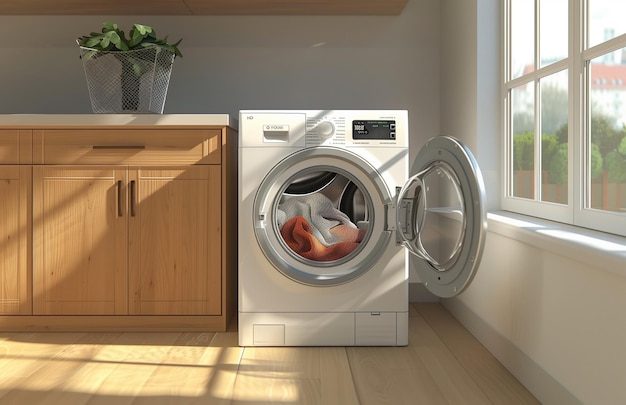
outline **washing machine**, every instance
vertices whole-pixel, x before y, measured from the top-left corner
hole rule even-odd
[[[420,150],[414,162],[409,161],[408,111],[311,110],[303,111],[240,110],[239,152],[238,283],[238,322],[239,344],[243,346],[403,346],[408,344],[408,284],[410,263],[428,289],[440,297],[452,297],[463,291],[471,281],[479,264],[486,226],[482,177],[472,153],[457,139],[443,136],[432,138]]]

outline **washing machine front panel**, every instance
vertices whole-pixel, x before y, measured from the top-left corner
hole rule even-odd
[[[390,242],[392,232],[388,229],[387,208],[392,202],[391,194],[381,174],[367,161],[358,155],[345,149],[330,147],[305,148],[288,156],[273,167],[261,183],[255,198],[252,220],[257,241],[268,261],[280,272],[291,280],[311,286],[329,286],[343,284],[360,276],[376,264]]]
[[[406,111],[262,110],[245,110],[240,113],[238,246],[239,324],[239,345],[299,346],[406,345],[408,341],[408,253],[395,239],[392,195],[406,181],[408,170],[408,120]],[[292,249],[278,229],[278,213],[285,203],[307,197],[320,192],[353,223],[366,222],[367,228],[358,246],[344,256],[328,261],[306,259]]]
[[[411,170],[411,176],[398,195],[398,207],[396,219],[397,229],[403,244],[412,254],[412,260],[422,281],[431,292],[440,297],[451,297],[460,293],[471,283],[479,264],[483,249],[486,230],[485,195],[482,177],[476,161],[467,147],[454,137],[434,137],[420,150]]]

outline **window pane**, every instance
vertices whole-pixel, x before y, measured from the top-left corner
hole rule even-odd
[[[589,199],[591,203],[591,208],[609,211],[626,212],[626,61],[622,63],[622,58],[626,53],[626,48],[606,54],[591,61],[588,80],[590,95],[590,132],[588,148],[589,152],[587,157],[588,167],[586,175],[591,180],[591,194]]]
[[[524,0],[511,0],[511,60],[511,77],[516,78],[521,76],[526,73],[534,71],[534,42],[535,38],[534,17],[534,1]]]
[[[534,106],[534,81],[525,85],[517,87],[512,89],[511,94],[512,125],[513,141],[513,195],[519,197],[533,199],[535,194],[534,191],[535,177],[534,164],[535,127]]]
[[[541,123],[542,143],[541,147],[542,165],[542,201],[567,204],[568,200],[567,186],[568,182],[568,74],[566,70],[546,77],[540,81],[541,93]]]
[[[626,2],[622,0],[589,0],[589,47],[594,46],[618,36],[626,33],[626,24],[624,19],[626,12]]]
[[[566,58],[568,55],[568,0],[541,0],[540,3],[540,64],[542,67]]]
[[[594,46],[626,33],[626,23],[624,23],[624,15],[626,12],[626,2],[622,0],[589,0],[589,47]]]

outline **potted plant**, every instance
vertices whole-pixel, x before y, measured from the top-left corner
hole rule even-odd
[[[161,39],[157,38],[155,30],[149,26],[135,23],[129,31],[129,38],[115,23],[105,22],[101,32],[93,32],[77,39],[87,80],[93,111],[99,113],[111,113],[130,112],[134,113],[149,112],[162,113],[174,59],[183,56],[178,47],[182,39],[172,44],[167,42],[167,37]]]

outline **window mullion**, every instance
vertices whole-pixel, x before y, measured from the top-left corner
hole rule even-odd
[[[504,36],[503,47],[504,58],[503,73],[504,83],[507,83],[511,81],[512,52],[511,51],[512,46],[511,23],[511,14],[509,10],[511,9],[511,0],[505,0],[503,9],[504,17],[504,25],[502,28],[504,32]]]
[[[569,27],[569,66],[570,72],[569,89],[570,95],[568,117],[569,122],[568,129],[568,184],[570,207],[573,224],[575,223],[577,215],[585,204],[584,177],[584,168],[579,167],[584,160],[583,136],[585,125],[585,118],[587,109],[585,99],[585,82],[583,64],[581,54],[586,30],[582,29],[586,16],[584,10],[586,0],[570,0]]]
[[[534,73],[535,79],[534,92],[535,119],[534,125],[535,135],[534,154],[535,158],[534,163],[534,201],[542,201],[542,164],[541,151],[542,147],[541,120],[541,93],[539,73],[541,63],[540,62],[541,26],[540,22],[541,18],[540,11],[540,0],[535,0],[535,12],[534,21],[535,27],[534,50]]]
[[[623,34],[600,44],[588,49],[581,49],[584,59],[589,60],[599,57],[603,55],[623,48],[626,41],[626,34]]]
[[[535,91],[534,97],[535,107],[535,125],[534,132],[535,130],[534,157],[535,155],[534,164],[534,201],[542,201],[542,192],[541,188],[542,182],[542,162],[541,151],[542,147],[541,120],[541,83],[538,76],[536,76],[534,89]]]
[[[575,202],[574,212],[583,212],[588,204],[588,193],[587,191],[590,186],[587,174],[587,140],[590,114],[589,85],[587,78],[587,74],[589,67],[583,56],[585,45],[589,40],[589,34],[587,29],[589,6],[588,1],[584,0],[573,0],[581,3],[576,8],[581,14],[577,19],[577,25],[574,27],[576,34],[574,35],[575,47],[573,58],[578,79],[575,90],[579,119],[576,120],[577,130],[574,134],[574,142],[576,146],[576,159],[573,171],[577,191],[578,195]],[[573,222],[576,224],[576,215]]]

